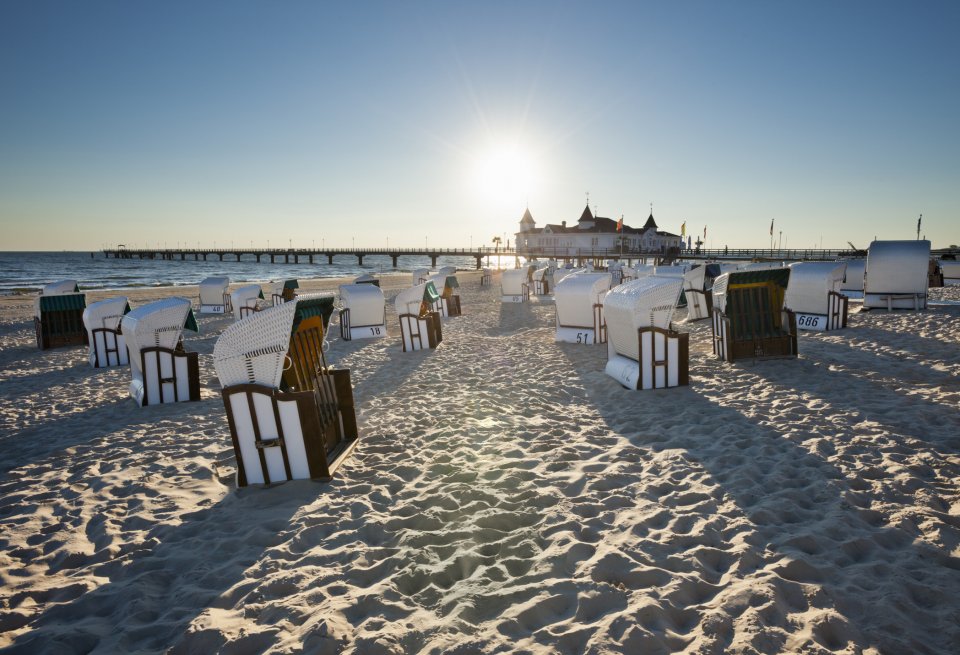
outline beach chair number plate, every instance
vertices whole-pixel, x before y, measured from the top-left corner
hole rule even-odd
[[[202,309],[203,313],[209,313],[224,314],[224,305],[204,305]]]
[[[373,326],[375,327],[370,327],[371,333],[371,335],[376,336],[380,336],[381,334],[381,328],[378,326]]]
[[[826,316],[820,315],[798,314],[796,318],[798,329],[815,330],[824,330],[826,327]]]

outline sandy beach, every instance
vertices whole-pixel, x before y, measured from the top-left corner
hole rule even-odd
[[[233,318],[199,315],[201,333],[185,335],[185,347],[200,353],[201,401],[139,408],[127,394],[128,368],[92,370],[84,347],[38,351],[32,326],[33,296],[0,297],[0,651],[12,653],[352,653],[365,655],[427,653],[959,653],[960,643],[960,306],[933,306],[927,311],[853,313],[845,331],[800,334],[799,359],[724,364],[712,355],[709,321],[678,325],[690,334],[690,386],[659,391],[627,391],[603,373],[607,347],[555,343],[552,299],[501,305],[498,284],[481,288],[477,272],[459,273],[464,316],[443,321],[443,342],[437,350],[402,353],[392,298],[409,284],[409,275],[384,276],[389,338],[346,342],[333,337],[328,358],[352,374],[362,443],[330,483],[302,481],[238,490],[227,422],[212,361],[213,343]],[[174,294],[196,299],[196,286],[88,293],[87,302],[127,294],[132,305]],[[302,290],[336,289],[338,280],[301,280]],[[960,300],[960,287],[930,290],[932,299]]]

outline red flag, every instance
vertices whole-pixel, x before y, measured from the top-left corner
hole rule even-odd
[[[623,227],[623,218],[621,217],[618,221],[616,228],[616,232],[621,232]]]

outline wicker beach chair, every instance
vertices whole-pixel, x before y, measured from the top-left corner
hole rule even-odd
[[[710,290],[712,279],[708,277],[707,265],[701,265],[687,271],[683,277],[683,293],[687,302],[687,322],[710,318],[712,309],[712,294]]]
[[[296,299],[257,313],[227,328],[214,346],[214,365],[223,388],[222,394],[237,463],[237,484],[241,487],[251,484],[267,484],[296,479],[329,480],[358,443],[358,436],[349,370],[332,371],[326,364],[320,347],[319,358],[313,358],[315,341],[322,340],[322,316],[316,315],[306,318],[295,329]],[[287,390],[280,389],[285,367],[298,369],[303,377],[310,380]],[[307,359],[314,364],[305,366]]]
[[[784,306],[796,315],[797,328],[803,330],[829,331],[846,327],[848,314],[848,297],[839,292],[845,276],[846,263],[842,261],[836,262],[798,262],[790,265],[790,276],[784,299]]]
[[[534,296],[547,295],[552,291],[551,276],[549,274],[549,268],[544,267],[535,270],[532,274],[532,292]]]
[[[797,334],[795,314],[783,308],[783,299],[790,275],[790,269],[779,268],[767,270],[737,271],[723,274],[714,281],[713,292],[712,328],[714,344],[714,353],[723,360],[730,362],[746,358],[754,359],[780,357],[797,357]]]
[[[395,298],[395,306],[400,325],[403,352],[436,348],[442,341],[442,330],[440,316],[438,309],[441,299],[432,282],[426,282],[401,291]]]
[[[487,286],[492,284],[492,272],[490,268],[483,268],[481,273],[480,286]]]
[[[92,367],[99,368],[129,365],[129,353],[120,326],[121,320],[130,310],[128,299],[122,296],[99,301],[87,306],[82,315],[83,323],[87,332],[89,345],[89,360]]]
[[[341,285],[339,290],[342,307],[339,313],[339,321],[341,337],[345,340],[382,337],[387,335],[386,325],[384,295],[379,286],[371,284],[355,284],[349,285]]]
[[[960,261],[954,260],[940,259],[940,266],[942,273],[944,286],[949,286],[960,285]]]
[[[183,330],[199,331],[189,300],[185,298],[168,298],[137,307],[127,314],[120,323],[122,335],[129,350],[130,366],[132,380],[128,392],[140,406],[200,400],[198,353],[184,351],[180,338]]]
[[[249,284],[236,288],[230,295],[230,303],[232,307],[235,321],[238,321],[256,312],[260,311],[258,300],[264,299],[262,288],[257,284]]]
[[[501,302],[507,302],[521,303],[529,300],[529,295],[528,274],[525,268],[506,270],[501,274]]]
[[[45,349],[88,344],[88,335],[83,322],[83,313],[86,307],[85,295],[79,292],[79,286],[75,280],[61,280],[44,286],[34,302],[34,324],[36,341],[39,349]]]
[[[288,279],[272,282],[269,286],[271,305],[276,306],[283,303],[288,302],[294,298],[299,287],[298,279]]]
[[[455,276],[457,272],[457,268],[454,266],[446,266],[438,269],[438,274],[446,276]]]
[[[689,334],[672,330],[671,321],[684,280],[676,276],[647,276],[618,286],[606,294],[603,302],[607,329],[608,359],[605,372],[629,389],[656,389],[680,386],[689,384]]]
[[[455,317],[462,315],[461,309],[460,298],[458,293],[459,283],[455,275],[447,273],[441,272],[430,277],[429,281],[433,283],[435,288],[440,295],[440,299],[437,308],[442,318]],[[453,267],[445,267],[448,270]]]
[[[380,288],[380,280],[374,276],[369,274],[363,274],[353,279],[353,284],[360,284],[373,285]]]
[[[412,275],[412,281],[413,285],[417,285],[422,284],[428,281],[430,274],[430,269],[420,268],[413,270]]]
[[[205,313],[224,314],[232,310],[230,296],[227,291],[230,282],[229,277],[217,276],[206,278],[199,283],[199,313]]]
[[[554,292],[556,315],[556,341],[561,342],[584,344],[592,344],[605,343],[607,339],[603,308],[603,300],[612,285],[609,273],[576,273],[565,277],[557,283]]]
[[[864,278],[864,287],[863,310],[869,310],[875,308],[920,310],[927,308],[928,274],[928,264],[930,257],[930,242],[925,240],[913,241],[873,241],[868,248]]]
[[[845,277],[841,285],[840,292],[850,298],[862,299],[863,293],[864,276],[866,267],[866,259],[853,259],[851,260],[843,260],[846,265],[845,272]]]

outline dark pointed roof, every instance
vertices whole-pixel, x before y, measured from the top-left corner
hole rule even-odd
[[[594,217],[590,209],[589,205],[587,205],[578,221],[582,222],[583,221],[593,221]]]
[[[642,229],[646,230],[650,228],[657,229],[657,225],[654,219],[652,211]]]
[[[535,222],[528,208],[527,208],[520,222],[522,224],[528,223],[532,224]]]

